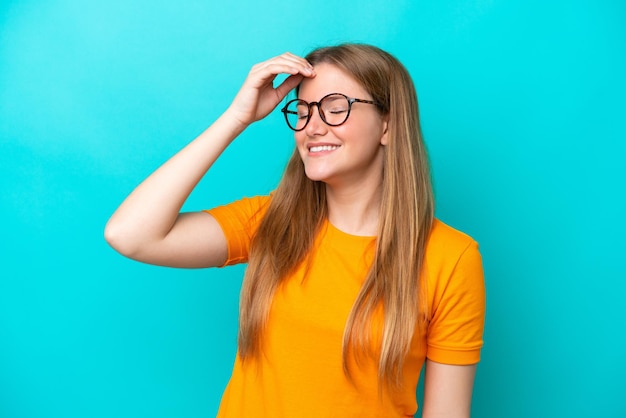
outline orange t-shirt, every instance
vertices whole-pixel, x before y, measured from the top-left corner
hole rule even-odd
[[[374,255],[375,238],[346,234],[327,222],[318,235],[308,263],[304,263],[279,288],[274,297],[262,343],[263,351],[258,360],[243,363],[237,355],[231,378],[224,392],[218,414],[219,418],[264,417],[276,418],[375,417],[413,417],[417,410],[416,387],[425,358],[444,364],[466,365],[479,362],[485,311],[485,294],[481,258],[475,241],[439,221],[435,221],[427,246],[425,257],[428,326],[426,335],[416,336],[404,364],[404,384],[401,390],[392,391],[385,388],[379,395],[377,376],[377,358],[364,358],[357,363],[349,359],[353,382],[349,381],[342,369],[342,341],[345,324]],[[269,196],[245,199],[207,211],[221,224],[228,243],[228,259],[224,265],[246,262],[250,241],[269,202]],[[308,264],[306,279],[304,264]]]

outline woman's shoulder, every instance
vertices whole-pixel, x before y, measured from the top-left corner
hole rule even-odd
[[[471,252],[478,253],[478,244],[471,236],[461,231],[450,226],[438,219],[435,219],[431,230],[426,249],[426,257],[432,261],[436,259],[443,261],[448,260],[452,262],[459,259],[464,253]]]
[[[475,242],[473,238],[467,234],[451,226],[436,218],[433,223],[429,240],[439,244],[444,243],[448,245],[457,245],[466,246],[470,243]]]
[[[226,204],[220,205],[206,211],[210,213],[227,212],[243,212],[251,215],[256,213],[261,210],[265,209],[268,205],[271,199],[271,195],[257,195],[259,196],[244,197]]]
[[[270,196],[255,196],[251,197],[244,197],[238,200],[223,205],[217,206],[205,211],[212,215],[217,221],[225,232],[232,230],[247,230],[251,231],[255,230],[262,218],[271,200]]]
[[[459,298],[475,299],[474,303],[480,303],[484,311],[484,273],[482,265],[482,259],[477,242],[470,236],[436,219],[432,229],[425,255],[425,271],[430,307],[433,312],[448,303],[455,305],[450,301]]]

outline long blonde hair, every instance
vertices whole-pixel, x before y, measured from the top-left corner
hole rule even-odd
[[[403,364],[415,332],[425,332],[420,316],[425,302],[421,298],[419,278],[423,267],[424,251],[434,216],[433,194],[427,155],[420,130],[416,92],[409,73],[396,58],[376,47],[360,44],[345,44],[313,50],[306,58],[311,64],[328,63],[342,69],[359,82],[379,105],[379,112],[388,115],[389,142],[385,149],[381,206],[374,260],[354,304],[344,330],[343,347],[343,368],[350,377],[347,358],[352,353],[358,355],[370,350],[372,318],[377,309],[382,307],[384,315],[378,372],[379,379],[395,387],[401,384]],[[240,307],[239,354],[242,359],[255,358],[262,348],[260,342],[275,289],[305,259],[327,214],[324,184],[307,179],[299,154],[294,150],[282,179],[251,243],[249,262],[242,289]]]

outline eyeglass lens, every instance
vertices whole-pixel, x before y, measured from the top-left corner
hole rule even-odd
[[[302,100],[295,100],[289,103],[285,112],[288,123],[292,129],[297,130],[303,129],[310,117],[309,113],[314,107],[318,107],[322,120],[329,125],[334,126],[340,125],[346,121],[348,117],[350,108],[350,104],[349,99],[342,95],[337,94],[324,97],[317,106],[313,102],[313,106]]]

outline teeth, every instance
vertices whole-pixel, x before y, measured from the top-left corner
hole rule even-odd
[[[311,152],[315,152],[330,151],[338,148],[338,146],[324,145],[320,146],[313,146],[309,148],[310,153]]]

